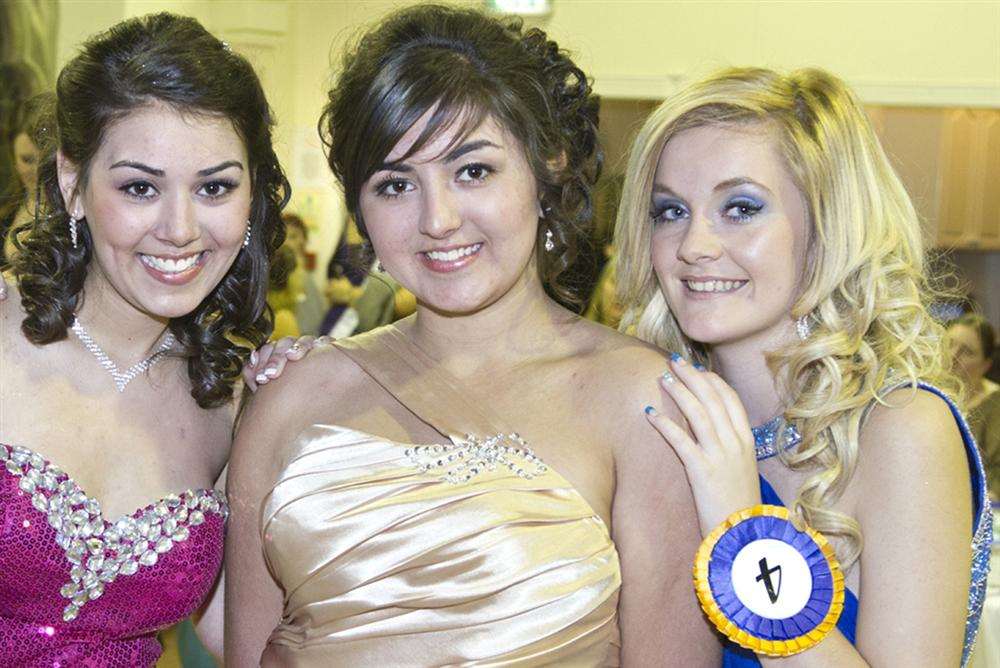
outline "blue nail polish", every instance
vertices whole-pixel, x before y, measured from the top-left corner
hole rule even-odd
[[[675,352],[672,352],[670,356],[670,357],[673,362],[677,362],[682,361],[682,357],[679,353]]]
[[[706,367],[702,364],[699,362],[695,362],[693,366],[694,366],[694,368],[700,371],[705,371]]]
[[[656,411],[655,410],[652,406],[648,405],[644,408],[644,412],[648,415],[655,415]]]

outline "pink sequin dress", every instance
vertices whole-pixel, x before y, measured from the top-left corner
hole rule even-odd
[[[27,448],[0,444],[0,666],[37,667],[138,667],[154,665],[161,652],[155,633],[189,616],[204,602],[214,583],[222,563],[225,521],[228,510],[220,493],[213,490],[197,490],[169,496],[112,522],[103,517],[99,503],[88,495],[59,468]]]

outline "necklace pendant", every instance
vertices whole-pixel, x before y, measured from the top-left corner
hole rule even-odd
[[[126,387],[137,375],[146,371],[162,359],[164,354],[174,346],[175,339],[172,333],[168,333],[164,340],[153,354],[133,365],[124,371],[121,371],[100,346],[89,335],[78,320],[74,319],[71,328],[86,349],[95,356],[100,366],[111,375],[115,383],[116,388],[119,393],[124,393]]]

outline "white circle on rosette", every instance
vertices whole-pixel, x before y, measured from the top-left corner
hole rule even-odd
[[[745,545],[739,552],[733,562],[731,576],[734,592],[744,606],[755,614],[768,619],[786,619],[800,612],[809,600],[812,592],[812,576],[808,563],[795,547],[785,542],[773,539],[759,539]],[[780,571],[774,571],[769,574],[776,597],[773,603],[761,574],[761,559],[765,559],[768,570],[780,567]]]

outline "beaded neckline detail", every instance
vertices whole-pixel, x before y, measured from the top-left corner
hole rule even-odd
[[[64,551],[70,566],[70,580],[60,590],[61,597],[69,600],[63,611],[63,622],[75,620],[85,604],[100,597],[106,586],[121,576],[133,575],[143,566],[151,567],[176,544],[189,539],[190,528],[206,522],[205,513],[217,513],[225,520],[229,512],[224,497],[215,490],[188,490],[180,494],[172,494],[144,508],[110,522],[103,517],[99,501],[88,496],[72,478],[38,454],[26,448],[0,444],[0,458],[8,473],[20,479],[17,486],[31,497],[32,506],[47,517],[49,525],[56,530],[56,542]]]
[[[122,371],[100,346],[93,339],[75,317],[71,328],[83,345],[98,361],[100,366],[106,370],[113,378],[118,392],[123,393],[127,385],[136,377],[163,359],[164,354],[173,347],[176,341],[172,333],[168,333],[163,341],[153,354]]]
[[[415,446],[406,450],[405,454],[421,473],[441,471],[443,480],[453,484],[461,484],[482,473],[504,467],[519,477],[529,480],[545,472],[548,468],[534,453],[523,438],[516,433],[494,435],[484,439],[468,433],[463,441],[446,445],[439,444]]]
[[[777,454],[779,447],[786,449],[796,446],[801,440],[801,436],[794,424],[785,422],[784,417],[780,415],[761,425],[752,428],[755,444],[755,454],[758,461],[769,458]]]

